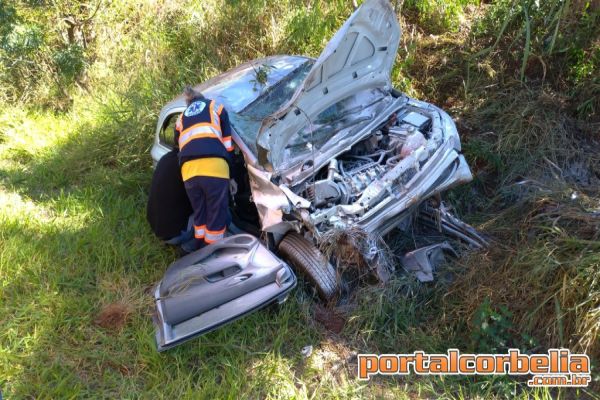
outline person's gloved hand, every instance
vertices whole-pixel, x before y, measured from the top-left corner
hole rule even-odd
[[[230,179],[229,184],[229,190],[231,195],[233,196],[237,193],[238,187],[237,183],[234,179]]]

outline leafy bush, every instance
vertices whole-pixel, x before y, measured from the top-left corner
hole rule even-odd
[[[504,353],[510,348],[519,348],[524,351],[532,348],[534,343],[533,339],[525,334],[518,334],[513,324],[513,315],[507,307],[501,304],[497,307],[493,307],[490,299],[486,297],[476,311],[473,320],[473,328],[471,335],[474,350],[481,353]]]
[[[84,28],[78,19],[83,18],[69,13],[63,8],[70,2],[57,2],[54,9],[35,2],[20,2],[9,4],[4,0],[0,0],[0,17],[4,18],[0,32],[0,81],[5,89],[3,101],[23,101],[28,104],[47,105],[56,108],[63,109],[71,103],[69,92],[73,85],[81,79],[85,71],[87,61],[84,46],[90,45],[82,34]]]
[[[60,76],[67,85],[73,83],[83,72],[86,66],[83,48],[79,45],[73,44],[58,50],[53,54],[53,60],[59,72]]]

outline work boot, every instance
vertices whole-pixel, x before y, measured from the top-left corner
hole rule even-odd
[[[232,222],[231,222],[227,225],[227,229],[225,233],[225,237],[246,233]]]
[[[194,252],[198,250],[199,250],[207,245],[204,241],[203,239],[197,239],[195,238],[182,244],[180,248],[184,256],[185,255]]]

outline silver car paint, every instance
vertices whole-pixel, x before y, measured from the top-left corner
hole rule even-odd
[[[328,220],[341,229],[355,224],[368,232],[383,234],[394,228],[426,198],[456,185],[470,181],[472,177],[464,157],[460,154],[461,146],[454,122],[446,113],[433,105],[400,95],[363,129],[351,135],[335,139],[335,144],[314,153],[313,167],[302,170],[302,164],[283,170],[269,170],[273,165],[272,160],[259,160],[234,131],[233,138],[245,158],[252,187],[252,194],[261,218],[261,226],[264,231],[280,232],[299,227],[291,223],[282,223],[284,214],[294,213],[301,216],[302,223],[313,232],[316,224]],[[280,154],[290,137],[311,115],[315,115],[330,104],[366,87],[379,87],[390,88],[390,71],[395,57],[400,31],[395,14],[387,0],[367,0],[350,18],[329,43],[309,74],[305,82],[290,101],[263,123],[267,129],[260,133],[257,140],[259,147],[271,149],[271,155]],[[309,178],[332,159],[351,148],[355,144],[368,136],[394,113],[406,108],[417,109],[432,118],[433,127],[426,148],[419,149],[381,179],[371,184],[359,202],[337,206],[312,214],[307,211],[311,204],[291,190]],[[357,53],[346,43],[353,34],[367,37],[380,48],[386,47],[386,51],[372,53],[375,61],[353,65],[349,60]],[[152,155],[155,162],[168,150],[159,143],[159,134],[166,117],[186,108],[180,96],[161,110]],[[418,167],[418,173],[404,185],[397,183],[402,171],[410,166]],[[238,71],[241,67],[198,86],[200,90],[211,89],[222,77]],[[340,72],[329,76],[326,72],[336,65],[342,65]],[[353,78],[353,67],[364,67],[364,73]],[[243,65],[264,63],[265,59]],[[328,89],[328,96],[323,96],[323,88]],[[422,167],[418,166],[423,159],[428,159]],[[275,166],[285,161],[275,159]],[[293,108],[300,108],[302,112],[294,113]],[[323,73],[327,78],[318,80]],[[278,177],[279,184],[272,183]]]
[[[269,117],[264,120],[257,138],[259,160],[263,166],[268,166],[281,173],[290,166],[288,160],[282,159],[283,151],[293,135],[305,126],[308,120],[314,120],[317,114],[332,104],[362,90],[374,88],[392,89],[390,77],[400,39],[401,31],[395,12],[387,0],[366,0],[350,17],[331,39],[313,66],[304,82],[296,91],[290,100]]]

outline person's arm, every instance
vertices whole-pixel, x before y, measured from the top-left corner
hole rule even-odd
[[[175,125],[174,132],[174,139],[175,147],[179,149],[179,137],[181,133],[183,125],[182,126],[182,121],[183,113],[181,113],[178,118]]]
[[[228,152],[232,152],[234,150],[232,138],[231,133],[231,126],[229,120],[228,114],[224,107],[221,105],[218,112],[220,117],[221,126],[222,134],[222,141],[224,145]]]
[[[233,166],[233,161],[231,158],[231,154],[234,150],[232,138],[231,126],[229,121],[228,114],[224,107],[220,105],[217,112],[219,114],[222,134],[222,141],[225,147],[230,155],[230,159],[228,161],[230,172]],[[236,194],[238,189],[236,181],[234,179],[230,179],[230,195],[233,196]]]

